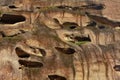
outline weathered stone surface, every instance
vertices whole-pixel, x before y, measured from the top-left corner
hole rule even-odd
[[[0,12],[1,10],[0,18],[0,22],[3,14],[16,15],[20,15],[26,18],[25,20],[19,21],[12,24],[8,23],[0,23],[0,80],[119,80],[120,78],[120,35],[119,25],[115,26],[109,25],[113,21],[115,21],[111,24],[119,24],[119,11],[116,10],[119,8],[118,0],[109,0],[111,1],[106,0],[102,1],[96,0],[92,1],[86,0],[81,1],[79,0],[64,0],[61,2],[58,0],[49,0],[51,1],[43,0],[0,0]],[[91,21],[86,14],[90,14],[96,16],[100,16],[97,20],[95,19]],[[105,17],[111,20],[104,24],[105,18],[100,19],[101,17]],[[13,19],[16,21],[15,17],[10,20],[10,16],[9,21]],[[114,10],[111,13],[110,10]],[[97,22],[97,24],[91,24]],[[13,4],[14,6],[9,7]],[[103,8],[100,6],[103,5]],[[17,7],[13,8],[10,7]]]

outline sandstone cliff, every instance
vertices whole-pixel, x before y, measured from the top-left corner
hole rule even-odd
[[[56,0],[33,0],[0,0],[0,58],[0,80],[119,80],[120,78],[120,36],[120,32],[119,11],[117,11],[119,7],[119,0],[111,0],[107,2],[107,0],[102,1],[96,0],[82,0],[84,1],[76,0],[60,0],[62,1]]]

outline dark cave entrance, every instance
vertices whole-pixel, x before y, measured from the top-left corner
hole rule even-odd
[[[57,75],[48,75],[48,78],[51,80],[67,80],[65,77]]]
[[[9,5],[8,7],[12,9],[18,8],[14,5]]]
[[[86,41],[91,42],[91,40],[88,34],[88,37],[80,36],[76,36],[75,35],[74,40],[79,42],[82,41]]]
[[[30,53],[29,55],[28,53],[24,51],[20,48],[17,47],[15,50],[18,57],[23,58],[29,58],[30,57]]]
[[[19,64],[23,65],[24,67],[35,68],[39,68],[43,66],[44,65],[40,62],[33,61],[23,60],[19,60],[19,62],[18,60]]]
[[[74,54],[76,51],[72,48],[66,48],[56,47],[54,48],[60,52],[64,53],[65,54]]]
[[[0,16],[0,23],[5,24],[15,24],[16,23],[25,21],[26,19],[24,16],[20,15],[7,14],[3,14],[1,18]]]
[[[113,67],[115,71],[120,71],[120,65],[116,65]]]

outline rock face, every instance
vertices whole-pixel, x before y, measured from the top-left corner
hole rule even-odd
[[[103,15],[111,19],[119,21],[120,19],[120,15],[119,17],[120,11],[118,10],[120,6],[119,4],[120,2],[119,0],[111,0],[109,1],[105,0],[102,2],[106,5],[106,9],[103,10]]]
[[[43,0],[4,0],[0,0],[0,12],[1,10],[0,17],[0,80],[119,80],[120,78],[120,33],[119,26],[120,28],[119,21],[120,17],[116,18],[116,13],[108,13],[109,8],[114,9],[116,12],[116,7],[108,7],[119,4],[113,0],[106,2],[107,0],[102,1],[96,0],[91,1],[87,0],[83,0],[82,2],[78,0],[63,0],[59,1],[49,0],[51,1]],[[113,2],[115,4],[109,4]]]

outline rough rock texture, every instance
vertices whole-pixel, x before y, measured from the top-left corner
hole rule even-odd
[[[120,19],[120,15],[119,17],[120,13],[119,9],[120,5],[119,6],[120,1],[118,0],[108,0],[110,1],[106,0],[103,0],[103,4],[104,3],[106,7],[103,11],[102,14],[107,17],[116,21],[116,20],[119,21]]]
[[[109,26],[109,21],[105,24],[100,21],[101,19],[96,20],[92,20],[88,15],[92,14],[96,16],[106,17],[112,21],[117,24],[119,23],[119,11],[116,9],[120,7],[114,7],[118,4],[118,0],[111,0],[107,2],[107,0],[102,1],[96,0],[92,1],[88,0],[83,0],[80,4],[80,0],[63,0],[63,2],[57,2],[53,0],[23,0],[0,0],[0,39],[0,80],[119,80],[120,78],[120,35],[119,25],[115,28],[113,25]],[[20,15],[26,18],[22,20],[15,20],[20,18],[15,17],[11,19],[11,16],[6,18],[7,17],[1,17],[5,14],[14,15]],[[16,22],[11,24],[2,21],[1,18],[10,22],[12,20]],[[104,3],[104,10],[100,5]],[[14,5],[11,9],[8,5]],[[115,10],[111,14],[110,9]],[[60,5],[63,4],[63,6]]]

